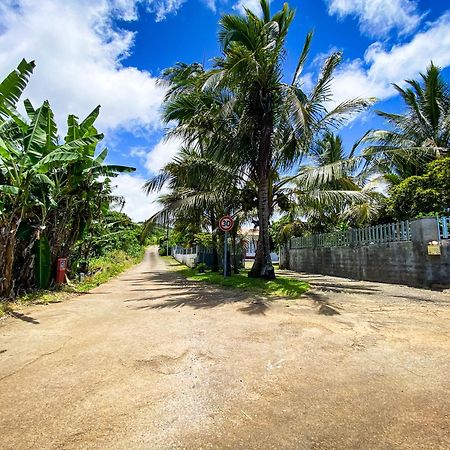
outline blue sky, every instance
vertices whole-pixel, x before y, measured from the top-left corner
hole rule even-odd
[[[134,175],[123,175],[116,181],[117,193],[124,195],[127,201],[125,211],[136,220],[144,219],[157,209],[152,199],[146,199],[141,190],[142,183],[171,158],[180,143],[161,141],[164,130],[160,120],[159,111],[164,91],[155,81],[161,70],[179,61],[209,64],[212,57],[218,54],[217,23],[222,13],[241,13],[243,4],[258,12],[258,0],[40,0],[2,0],[0,7],[0,72],[6,75],[23,57],[36,60],[37,67],[26,94],[36,105],[48,98],[55,110],[63,135],[67,113],[74,113],[82,117],[98,104],[103,106],[98,126],[105,134],[105,143],[110,150],[109,162],[132,165],[138,169]],[[324,58],[333,51],[342,50],[345,57],[333,83],[337,101],[356,96],[374,96],[380,99],[374,109],[401,111],[402,106],[389,84],[416,77],[432,60],[443,68],[445,77],[450,80],[450,0],[303,0],[289,2],[297,11],[288,39],[285,72],[287,79],[291,79],[306,32],[313,29],[315,33],[310,59],[304,75],[305,89],[317,75]],[[370,111],[340,130],[348,147],[368,129],[382,127],[383,123]],[[280,9],[282,1],[272,1],[272,10]]]

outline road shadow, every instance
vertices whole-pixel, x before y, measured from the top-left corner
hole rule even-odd
[[[306,282],[310,284],[311,288],[305,295],[321,305],[327,305],[337,309],[330,304],[334,299],[333,294],[353,294],[370,297],[374,296],[388,298],[392,300],[399,299],[408,301],[412,303],[450,304],[450,296],[447,298],[440,297],[436,294],[441,292],[424,289],[392,284],[350,279],[317,274],[311,274],[294,272],[289,270],[280,270],[279,273],[286,277],[298,279]],[[323,309],[318,313],[332,313],[327,309]],[[342,301],[342,297],[338,300]]]
[[[242,307],[238,308],[241,313],[252,315],[265,315],[266,311],[270,308],[270,301],[265,298],[261,298],[247,292],[229,288],[216,287],[209,284],[186,280],[185,278],[175,272],[144,272],[142,277],[134,277],[132,285],[137,287],[130,292],[144,293],[148,291],[151,295],[140,298],[124,300],[130,307],[136,310],[150,310],[173,309],[188,307],[195,309],[213,309],[225,305],[237,303],[243,303]],[[156,288],[138,288],[137,286],[146,284],[153,283],[159,286]],[[161,290],[161,296],[157,293]]]
[[[250,301],[247,305],[240,308],[238,310],[249,315],[265,315],[266,311],[270,308],[270,301],[266,300],[255,300],[254,301]]]
[[[25,314],[14,311],[9,312],[9,313],[12,317],[23,321],[28,323],[35,324],[40,324],[40,322],[33,318],[33,317],[25,315]]]
[[[313,301],[318,307],[318,314],[321,315],[332,316],[341,314],[338,309],[338,307],[331,304],[328,293],[313,291],[315,290],[311,290],[304,294],[304,297]]]

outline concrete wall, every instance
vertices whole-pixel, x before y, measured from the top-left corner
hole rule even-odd
[[[435,218],[425,218],[411,222],[411,230],[412,240],[408,242],[398,242],[348,247],[289,249],[287,245],[282,251],[281,264],[286,268],[300,272],[316,273],[363,280],[401,284],[417,287],[430,287],[434,285],[450,286],[450,240],[444,240],[440,242],[441,250],[441,256],[432,256],[428,255],[427,247],[429,242],[438,240],[438,232]]]

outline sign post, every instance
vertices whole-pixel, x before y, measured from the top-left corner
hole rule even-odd
[[[225,232],[224,235],[224,277],[227,277],[228,275],[228,232]]]
[[[234,221],[232,217],[227,215],[228,216],[223,216],[219,221],[219,227],[223,232],[224,230],[224,277],[225,277],[229,276],[228,271],[228,232],[231,231],[234,225]]]

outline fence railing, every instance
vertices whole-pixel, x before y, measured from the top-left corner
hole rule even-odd
[[[438,223],[439,235],[440,239],[450,239],[450,217],[441,217],[437,219]]]
[[[199,245],[195,247],[185,248],[180,246],[176,246],[172,247],[172,253],[174,254],[187,255],[193,255],[199,253],[211,254],[213,250]]]
[[[392,223],[357,229],[351,229],[344,231],[299,237],[290,239],[290,249],[325,247],[348,246],[368,245],[382,243],[411,241],[411,229],[409,221],[401,221],[403,222]]]
[[[177,246],[173,247],[173,254],[193,254],[197,253],[197,249],[194,247],[189,248],[185,248],[180,246]]]

